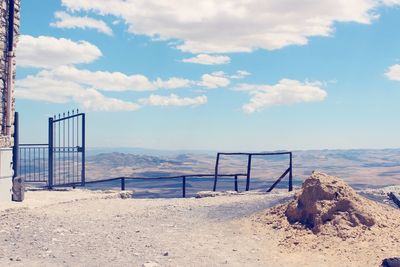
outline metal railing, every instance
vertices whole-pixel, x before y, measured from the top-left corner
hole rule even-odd
[[[289,192],[293,190],[293,157],[292,152],[276,152],[254,153],[232,152],[221,152],[217,154],[214,178],[214,184],[213,191],[216,191],[217,185],[218,177],[220,177],[219,172],[220,157],[224,155],[227,156],[248,156],[247,165],[247,171],[245,175],[246,177],[246,191],[249,191],[250,187],[250,182],[252,166],[252,161],[253,157],[258,156],[274,156],[289,155],[289,162],[288,167],[277,180],[273,184],[266,192],[271,192],[276,186],[285,176],[289,174],[288,188]]]
[[[47,182],[48,178],[48,144],[19,144],[18,172],[18,175],[26,182]]]
[[[281,182],[283,178],[289,175],[288,184],[288,190],[289,192],[293,190],[293,157],[292,152],[275,152],[271,153],[218,153],[216,161],[215,172],[214,174],[190,174],[173,176],[155,177],[125,177],[125,176],[106,179],[89,181],[86,181],[85,184],[75,182],[57,185],[53,185],[56,187],[63,187],[68,186],[77,187],[82,186],[116,181],[120,181],[120,189],[125,190],[127,186],[127,181],[134,180],[150,181],[153,180],[181,180],[182,198],[186,197],[187,180],[193,178],[214,178],[214,183],[213,190],[216,191],[217,180],[221,177],[234,177],[234,191],[239,191],[238,186],[238,177],[246,177],[246,191],[250,190],[252,156],[266,156],[289,155],[289,166],[272,185],[266,192],[270,192]],[[222,155],[235,156],[240,155],[244,155],[248,156],[247,167],[247,173],[219,174],[219,162]]]
[[[126,190],[126,181],[133,180],[144,180],[148,181],[155,180],[181,180],[181,184],[182,196],[184,198],[186,197],[187,187],[187,180],[191,178],[213,178],[216,176],[213,174],[190,174],[186,175],[171,176],[159,177],[120,177],[98,180],[90,181],[86,181],[85,185],[89,185],[94,184],[110,182],[116,181],[120,181],[120,190]],[[245,177],[246,174],[237,173],[235,174],[223,174],[218,177],[234,177],[234,190],[238,192],[238,177]],[[79,183],[70,183],[72,184],[60,185],[61,186],[67,186],[78,187],[82,185]]]

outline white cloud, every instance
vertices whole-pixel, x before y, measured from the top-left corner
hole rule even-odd
[[[41,68],[37,73],[16,81],[16,93],[19,98],[63,104],[73,102],[88,110],[99,111],[131,111],[136,110],[146,105],[159,106],[195,106],[207,103],[207,97],[203,95],[191,98],[178,96],[173,94],[169,96],[152,95],[147,98],[142,98],[137,103],[103,95],[102,91],[122,92],[129,91],[152,91],[162,89],[171,89],[196,87],[215,88],[224,87],[230,85],[230,77],[221,71],[203,75],[200,80],[192,80],[176,77],[172,77],[165,80],[158,78],[151,80],[140,74],[129,75],[119,72],[93,71],[77,68],[74,64],[89,63],[102,56],[101,52],[96,46],[84,41],[75,42],[67,39],[44,36],[35,37],[27,35],[22,35],[18,54],[18,66]],[[238,71],[238,75],[247,75],[246,73]]]
[[[163,80],[159,78],[153,81],[149,80],[146,76],[139,74],[129,75],[119,72],[93,71],[78,69],[73,66],[60,66],[50,70],[42,70],[37,75],[38,77],[49,78],[57,80],[68,81],[72,80],[82,85],[89,86],[102,91],[114,91],[118,92],[129,91],[152,91],[160,89],[170,89],[189,88],[193,86],[199,86],[211,89],[228,86],[230,82],[225,73],[220,71],[202,75],[201,80],[197,81],[176,77],[172,77],[166,80]]]
[[[80,103],[84,108],[88,110],[99,111],[134,111],[140,108],[140,105],[136,104],[136,103],[124,101],[116,98],[106,97],[97,91],[93,89],[87,89],[84,93],[74,96],[76,102]]]
[[[231,79],[242,79],[250,75],[251,75],[251,73],[247,71],[243,70],[238,70],[236,73],[236,74],[230,76]]]
[[[221,87],[225,87],[229,85],[230,84],[230,80],[227,78],[225,73],[220,71],[218,72],[214,72],[211,74],[206,74],[202,75],[202,78],[200,82],[198,82],[198,85],[211,89],[213,89]]]
[[[83,41],[75,42],[71,40],[62,38],[57,39],[57,38],[46,36],[35,37],[27,35],[21,35],[20,38],[17,51],[18,54],[17,61],[18,66],[23,67],[46,68],[51,68],[63,65],[86,63],[92,62],[102,56],[101,50],[89,42]]]
[[[180,97],[174,94],[167,96],[151,95],[147,98],[140,99],[136,102],[125,101],[120,99],[103,95],[100,91],[111,91],[115,92],[130,91],[146,91],[160,89],[171,89],[181,87],[185,87],[189,84],[197,84],[189,80],[173,77],[165,81],[158,79],[154,81],[149,81],[144,75],[133,75],[129,76],[122,73],[98,72],[92,72],[88,70],[80,70],[71,66],[61,66],[51,70],[44,70],[40,71],[35,75],[29,75],[23,79],[16,80],[16,95],[18,98],[62,104],[69,103],[76,103],[86,110],[99,111],[133,111],[145,106],[195,106],[207,103],[207,96],[199,96],[191,98],[185,97]]]
[[[207,97],[203,95],[191,98],[187,97],[180,97],[174,94],[167,96],[151,95],[147,98],[142,98],[135,102],[130,102],[115,98],[106,96],[102,94],[97,90],[91,87],[87,87],[72,80],[70,81],[60,80],[55,77],[35,76],[31,75],[21,80],[17,80],[16,85],[16,95],[18,98],[53,103],[63,104],[72,102],[76,103],[86,110],[97,111],[134,111],[145,106],[195,106],[202,105],[207,103]]]
[[[169,89],[186,88],[191,86],[195,83],[193,81],[186,79],[176,77],[172,77],[167,80],[163,80],[159,78],[157,78],[157,79],[154,83],[158,88]]]
[[[118,99],[105,96],[93,88],[86,88],[75,82],[71,81],[66,81],[31,75],[21,80],[17,80],[16,85],[16,97],[18,98],[62,104],[66,103],[75,102],[87,110],[98,111],[133,111],[138,109],[141,106],[132,102],[128,102]]]
[[[182,62],[189,63],[201,64],[206,65],[215,65],[226,64],[230,63],[231,60],[229,56],[216,55],[200,54],[196,56],[195,57],[182,59]]]
[[[400,81],[400,64],[396,64],[396,65],[391,66],[387,72],[385,74],[389,80],[395,80]]]
[[[192,98],[184,97],[180,97],[174,94],[167,96],[156,95],[152,94],[147,98],[143,98],[139,100],[139,103],[143,105],[152,106],[195,106],[202,105],[207,103],[207,97],[203,95]]]
[[[384,4],[389,6],[400,5],[400,0],[383,0],[383,2]]]
[[[90,11],[102,15],[113,15],[127,23],[132,34],[146,35],[158,40],[181,40],[180,44],[176,45],[179,50],[195,53],[210,53],[249,52],[259,48],[271,50],[278,49],[291,45],[306,45],[310,37],[317,36],[330,36],[335,31],[335,22],[348,22],[368,24],[378,17],[377,8],[383,5],[393,5],[400,4],[398,0],[340,0],[332,1],[310,0],[305,1],[291,0],[278,1],[274,0],[205,0],[201,1],[189,0],[167,0],[163,1],[155,0],[111,0],[103,1],[81,0],[62,0],[63,5],[70,10]]]
[[[249,93],[251,97],[250,102],[243,106],[243,111],[246,113],[253,113],[275,105],[287,105],[304,102],[313,102],[322,101],[327,97],[327,92],[322,89],[320,82],[307,82],[303,83],[296,80],[282,79],[278,84],[272,85],[261,85],[241,84],[235,89],[238,91],[245,91]]]
[[[59,20],[50,24],[53,27],[60,28],[75,29],[73,28],[88,29],[93,29],[97,30],[97,31],[111,36],[113,34],[112,30],[104,21],[91,18],[86,16],[82,17],[77,16],[73,16],[65,12],[60,11],[55,13],[55,18]]]
[[[62,81],[74,81],[77,83],[95,88],[99,90],[108,91],[148,91],[156,89],[155,85],[145,76],[137,74],[135,75],[129,75],[119,72],[91,71],[78,69],[72,66],[62,66],[49,70],[43,70],[37,74],[38,77],[49,78]]]

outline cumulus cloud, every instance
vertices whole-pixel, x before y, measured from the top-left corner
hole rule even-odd
[[[400,81],[400,64],[396,64],[396,65],[391,66],[385,74],[388,79],[393,80]]]
[[[207,97],[203,95],[192,98],[186,97],[180,97],[174,94],[167,96],[156,95],[152,94],[147,98],[143,98],[138,101],[140,104],[150,106],[195,106],[202,105],[207,103]]]
[[[215,89],[221,87],[225,87],[229,85],[230,84],[230,80],[227,78],[225,73],[220,71],[218,72],[214,72],[210,74],[206,74],[202,75],[201,81],[197,83],[199,85],[205,87],[209,89]]]
[[[100,49],[91,43],[84,41],[75,42],[71,40],[63,38],[58,38],[47,36],[34,37],[29,35],[21,35],[20,38],[17,51],[18,55],[18,66],[21,67],[48,68],[53,68],[62,65],[90,63],[102,56]]]
[[[231,79],[242,79],[250,75],[251,75],[251,73],[247,71],[243,70],[238,70],[236,73],[236,74],[230,76]]]
[[[153,81],[149,80],[146,76],[139,74],[128,75],[120,72],[94,71],[79,69],[73,66],[60,66],[53,69],[47,70],[43,70],[37,73],[37,77],[48,78],[63,81],[70,81],[72,80],[82,85],[89,86],[102,91],[113,91],[117,92],[130,91],[152,91],[160,89],[171,89],[188,88],[197,85],[209,88],[216,88],[228,85],[229,83],[229,79],[225,78],[223,72],[216,72],[212,74],[204,74],[201,81],[193,81],[188,79],[176,77],[172,77],[165,80],[158,78]]]
[[[40,71],[37,75],[39,77],[63,81],[69,81],[73,80],[77,83],[95,88],[99,90],[108,91],[148,91],[156,89],[155,85],[145,76],[139,74],[129,75],[119,72],[93,71],[79,69],[73,66],[61,66],[53,69]]]
[[[383,2],[384,4],[389,6],[400,5],[400,0],[383,0]]]
[[[188,79],[180,78],[176,77],[172,77],[167,80],[163,80],[159,78],[157,78],[157,79],[154,83],[158,88],[169,89],[186,88],[191,86],[195,83],[194,82]]]
[[[102,55],[101,51],[95,46],[85,41],[76,42],[68,39],[45,36],[34,37],[27,35],[22,35],[18,53],[18,66],[40,68],[37,73],[16,81],[16,93],[19,98],[63,104],[73,102],[88,110],[99,111],[119,111],[126,110],[133,111],[147,105],[156,106],[195,106],[207,103],[207,97],[203,95],[191,98],[187,97],[180,97],[174,94],[168,96],[152,95],[147,98],[143,98],[136,102],[127,101],[113,97],[109,97],[103,92],[120,92],[133,91],[137,92],[185,88],[202,87],[212,89],[229,86],[231,78],[246,77],[249,73],[239,70],[235,75],[231,76],[221,71],[202,75],[199,80],[193,80],[177,77],[171,77],[167,79],[156,78],[154,81],[141,74],[127,74],[119,72],[95,71],[77,68],[74,64],[91,63]]]
[[[243,106],[243,111],[246,113],[253,113],[272,106],[281,105],[287,105],[305,102],[315,102],[322,101],[327,97],[327,92],[321,88],[321,82],[302,82],[295,80],[281,79],[278,84],[272,85],[261,85],[241,84],[235,90],[248,92],[251,97],[249,102]]]
[[[84,29],[94,29],[101,33],[111,36],[113,34],[112,30],[104,21],[95,19],[86,16],[82,17],[78,16],[73,16],[65,12],[60,11],[55,13],[55,17],[57,21],[50,24],[50,26],[58,28],[62,28],[73,29],[77,28]]]
[[[76,103],[86,110],[95,111],[134,111],[145,106],[195,106],[202,105],[207,103],[207,97],[203,95],[191,98],[189,97],[180,97],[174,94],[168,96],[164,96],[152,94],[147,98],[142,98],[135,102],[126,101],[112,97],[107,97],[94,88],[86,86],[73,80],[68,81],[59,79],[56,77],[37,75],[30,75],[16,82],[16,97],[23,99],[28,99],[38,101],[44,101],[50,103],[64,104],[73,102]]]
[[[139,35],[145,35],[158,40],[181,40],[176,46],[179,50],[195,53],[212,53],[249,52],[259,48],[271,50],[278,49],[291,45],[306,45],[310,37],[317,36],[331,36],[335,29],[335,22],[348,22],[366,24],[370,23],[378,17],[378,7],[385,5],[398,5],[400,0],[342,0],[330,1],[310,0],[306,1],[290,0],[277,1],[273,0],[205,0],[201,1],[187,0],[167,0],[163,1],[155,0],[111,0],[103,1],[81,0],[62,0],[62,4],[67,8],[74,11],[88,11],[103,15],[113,15],[127,23],[130,32]]]
[[[203,95],[191,98],[189,97],[180,97],[174,94],[168,96],[164,96],[152,94],[147,98],[142,98],[135,102],[127,101],[105,95],[99,91],[123,92],[124,91],[150,91],[160,89],[171,89],[185,87],[192,85],[197,85],[198,82],[180,78],[173,77],[166,80],[158,79],[151,81],[145,76],[141,75],[127,75],[117,72],[107,72],[83,70],[78,69],[72,66],[62,66],[49,70],[42,70],[35,74],[16,81],[16,95],[18,98],[62,104],[74,102],[87,110],[96,111],[133,111],[145,106],[195,106],[202,105],[207,103],[207,97]],[[222,73],[217,73],[214,75],[222,75]]]
[[[87,110],[96,111],[133,111],[141,107],[137,103],[123,101],[123,100],[105,96],[93,88],[86,88],[76,82],[59,80],[46,77],[41,77],[31,75],[21,80],[17,80],[16,85],[16,97],[18,98],[62,104],[74,102]]]
[[[206,65],[215,65],[226,64],[230,63],[230,57],[226,56],[218,55],[200,54],[194,57],[182,59],[182,62],[189,63],[199,64]]]

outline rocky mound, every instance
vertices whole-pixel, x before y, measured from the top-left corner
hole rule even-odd
[[[251,218],[254,228],[259,230],[270,229],[286,235],[283,245],[286,246],[290,244],[307,243],[305,240],[309,240],[309,244],[313,247],[319,244],[325,244],[329,238],[365,240],[369,239],[374,240],[379,236],[382,238],[382,242],[400,242],[400,232],[397,234],[400,223],[400,209],[396,209],[388,205],[382,204],[368,199],[360,195],[342,180],[337,177],[330,176],[326,174],[318,172],[313,172],[311,176],[305,180],[302,187],[295,195],[293,200],[287,204],[282,204],[269,209],[264,212],[256,214]],[[396,232],[395,238],[392,234]],[[383,241],[385,237],[388,241]],[[289,240],[293,241],[288,243]]]
[[[392,257],[399,257],[400,231],[400,209],[365,198],[360,195],[339,178],[330,176],[319,172],[314,172],[304,183],[301,189],[295,194],[294,199],[290,202],[273,207],[243,220],[243,226],[251,235],[276,241],[277,247],[285,257],[323,259],[324,263],[317,266],[379,266],[385,258],[392,263]],[[336,259],[333,262],[324,261],[332,256]]]
[[[347,229],[350,227],[371,227],[375,225],[376,221],[371,211],[367,200],[359,195],[348,185],[343,181],[337,177],[330,176],[326,174],[318,172],[314,172],[303,184],[302,188],[295,196],[294,200],[288,204],[285,214],[290,224],[299,223],[310,229],[315,233],[323,232],[327,228],[335,228],[336,230]]]

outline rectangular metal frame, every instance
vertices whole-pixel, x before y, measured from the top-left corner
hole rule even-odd
[[[229,156],[243,156],[243,155],[248,157],[247,164],[247,170],[246,174],[235,174],[235,187],[237,190],[237,180],[238,176],[246,176],[246,191],[250,190],[251,171],[252,163],[252,156],[270,156],[285,155],[289,155],[289,165],[288,169],[283,172],[283,173],[274,183],[267,191],[268,192],[272,191],[281,180],[289,173],[288,191],[293,191],[293,159],[292,152],[278,152],[254,153],[232,152],[218,152],[217,155],[215,168],[214,179],[214,184],[213,191],[216,191],[218,178],[220,176],[219,171],[220,157],[224,155]]]

